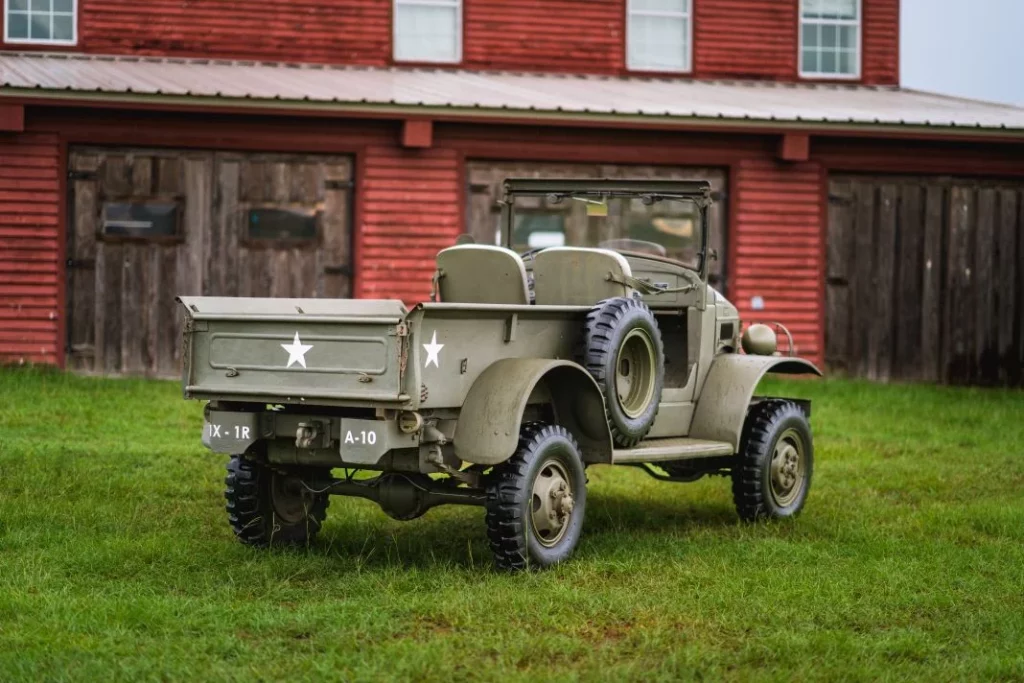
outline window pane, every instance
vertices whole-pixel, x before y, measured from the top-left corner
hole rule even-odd
[[[14,11],[21,10],[28,10],[28,0],[9,0],[9,9]]]
[[[838,44],[837,27],[833,25],[821,25],[821,40],[820,45],[824,47],[834,47]]]
[[[36,11],[49,12],[51,9],[51,0],[31,0],[31,10]]]
[[[26,39],[29,37],[28,18],[28,14],[14,13],[10,13],[7,18],[8,20],[8,34],[11,39]]]
[[[843,48],[856,48],[856,26],[843,26],[839,28],[839,45]]]
[[[629,37],[630,67],[634,69],[667,70],[686,71],[686,35],[687,25],[684,19],[661,17],[652,17],[635,15],[630,18],[629,27]]]
[[[308,241],[315,240],[317,235],[317,220],[319,214],[314,210],[267,208],[249,209],[248,218],[248,235],[249,239],[270,240],[301,240]]]
[[[54,10],[60,12],[66,12],[71,13],[73,10],[73,0],[54,0],[53,5]]]
[[[805,24],[803,27],[803,40],[802,44],[804,48],[814,47],[820,45],[820,26],[816,24]]]
[[[806,73],[814,73],[818,71],[817,55],[817,51],[814,50],[804,49],[802,53],[802,65],[801,70]]]
[[[802,17],[808,18],[846,19],[850,20],[857,19],[857,0],[802,0]]]
[[[395,58],[399,60],[450,62],[458,61],[458,50],[457,31],[459,10],[455,7],[438,7],[423,5],[400,5],[395,6]]]
[[[69,41],[73,39],[73,17],[68,15],[55,15],[53,19],[53,40]]]
[[[179,216],[179,205],[172,201],[157,201],[151,202],[140,201],[136,202],[108,202],[103,205],[102,234],[108,236],[140,238],[173,237],[178,234],[180,225]]]
[[[688,11],[688,0],[631,0],[629,7],[631,11],[640,12],[646,11],[669,12],[673,12],[680,13]]]
[[[820,72],[828,74],[836,73],[837,69],[837,62],[836,53],[830,50],[826,50],[821,53],[821,65]]]
[[[49,14],[31,14],[30,31],[30,38],[35,39],[49,40],[51,38],[50,29],[50,18]]]
[[[839,58],[839,71],[844,74],[849,74],[851,75],[856,73],[856,55],[855,51],[849,50],[845,50],[840,53]]]

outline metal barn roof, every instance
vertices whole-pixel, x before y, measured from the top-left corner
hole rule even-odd
[[[800,84],[629,77],[573,76],[429,69],[339,67],[232,61],[90,56],[34,53],[0,53],[0,96],[106,101],[150,102],[202,107],[206,106],[335,111],[339,112],[424,114],[454,118],[464,117],[566,120],[611,120],[688,125],[731,125],[842,129],[859,128],[919,129],[923,132],[990,133],[1024,137],[1024,108],[889,87],[830,84]]]

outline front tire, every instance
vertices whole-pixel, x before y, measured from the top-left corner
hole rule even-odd
[[[586,478],[578,447],[572,435],[564,427],[532,424],[522,428],[518,449],[510,459],[492,470],[487,488],[486,513],[487,535],[497,568],[507,571],[519,571],[529,568],[544,568],[566,560],[572,553],[580,539],[586,504]]]
[[[263,462],[236,455],[231,457],[227,467],[225,496],[230,525],[239,541],[247,545],[259,547],[286,545],[305,545],[312,542],[322,526],[330,498],[326,493],[314,493],[305,488],[300,477],[275,471]]]
[[[804,506],[813,474],[813,445],[810,425],[804,412],[797,403],[781,399],[769,399],[756,404],[749,410],[741,441],[741,447],[732,471],[732,490],[737,513],[745,522],[796,516]]]

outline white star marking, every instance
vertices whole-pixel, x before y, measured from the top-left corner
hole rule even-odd
[[[293,344],[281,344],[281,346],[289,355],[288,361],[286,368],[290,367],[297,362],[305,369],[306,368],[305,353],[310,350],[314,346],[301,343],[298,333],[296,331]]]
[[[432,363],[439,368],[439,359],[438,354],[445,344],[438,344],[436,330],[433,332],[432,341],[428,344],[422,344],[423,348],[427,351],[427,357],[424,368],[429,367]]]

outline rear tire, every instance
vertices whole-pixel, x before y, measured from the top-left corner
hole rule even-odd
[[[652,427],[658,411],[664,382],[664,354],[662,338],[655,317],[647,306],[639,299],[620,297],[605,300],[596,305],[587,316],[584,334],[582,363],[596,380],[605,398],[606,417],[615,444],[621,447],[632,447],[645,437]]]
[[[507,571],[520,571],[530,568],[543,568],[566,560],[572,553],[580,539],[586,504],[586,478],[578,447],[572,436],[564,427],[534,424],[523,426],[517,451],[509,460],[492,469],[487,487],[486,516],[487,535],[497,568]]]
[[[732,470],[732,487],[735,506],[741,519],[748,522],[796,516],[803,508],[810,485],[813,471],[813,445],[810,425],[804,412],[797,403],[781,399],[768,399],[753,406],[749,410],[735,464]]]
[[[227,467],[225,498],[230,525],[239,541],[247,545],[259,547],[286,545],[305,545],[312,542],[321,528],[330,501],[326,493],[314,493],[305,488],[300,477],[274,471],[264,462],[236,455],[231,457]]]

